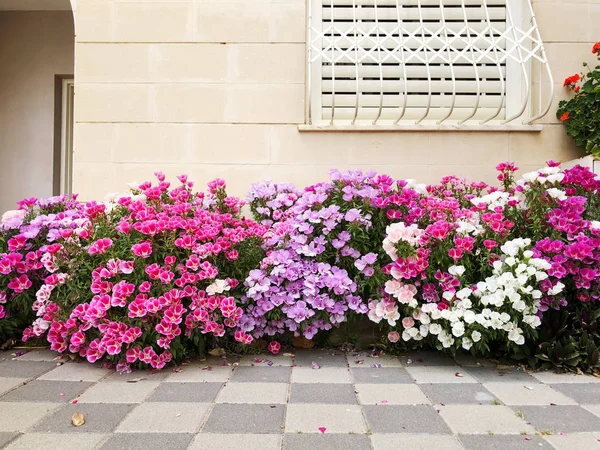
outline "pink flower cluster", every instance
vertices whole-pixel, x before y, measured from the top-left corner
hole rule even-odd
[[[48,259],[55,274],[46,278],[39,290],[35,308],[38,317],[32,326],[25,330],[24,340],[45,334],[53,350],[77,353],[92,363],[105,358],[127,371],[131,364],[146,364],[159,370],[174,357],[179,360],[185,354],[187,341],[197,341],[203,336],[223,337],[228,329],[240,343],[249,344],[253,339],[238,328],[243,311],[238,304],[237,281],[233,275],[244,268],[238,250],[252,241],[258,249],[266,228],[248,219],[238,218],[232,211],[238,210],[241,202],[226,196],[224,183],[221,179],[211,183],[209,196],[193,193],[186,177],[180,177],[181,185],[171,190],[163,175],[158,172],[159,185],[143,183],[130,195],[119,196],[90,232],[90,246],[73,247],[60,237]],[[233,267],[231,261],[239,262],[239,267]],[[78,298],[74,305],[70,298]],[[90,273],[89,263],[95,268]]]

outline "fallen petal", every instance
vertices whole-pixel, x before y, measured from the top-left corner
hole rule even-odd
[[[85,424],[85,419],[84,415],[80,412],[76,412],[72,417],[72,423],[75,427],[79,427]]]
[[[326,430],[326,428],[324,427],[320,427],[318,428],[321,433],[324,434]]]
[[[313,361],[311,367],[312,365],[312,369],[320,369],[320,365]]]
[[[456,372],[455,375],[457,377],[464,377],[464,375],[459,372]]]

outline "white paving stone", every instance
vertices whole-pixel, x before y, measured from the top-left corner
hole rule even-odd
[[[172,372],[165,382],[226,382],[232,375],[234,366],[218,366],[207,364],[193,364],[195,365],[182,366],[180,371],[176,372]]]
[[[449,405],[440,407],[439,413],[455,434],[520,434],[521,432],[534,433],[535,431],[533,427],[517,416],[515,412],[506,406],[494,405]]]
[[[57,357],[62,356],[58,361],[66,361],[68,357],[57,352],[46,349],[34,349],[18,357],[18,361],[54,361]]]
[[[491,392],[501,401],[507,405],[548,405],[552,404],[561,405],[575,405],[578,403],[561,393],[544,384],[537,384],[527,385],[515,383],[493,382],[491,383],[484,383],[483,386]]]
[[[209,404],[193,403],[185,403],[181,402],[175,403],[159,402],[157,403],[145,403],[138,406],[125,418],[117,428],[115,432],[128,432],[151,433],[155,432],[170,433],[192,433],[197,432],[210,406]]]
[[[544,436],[544,438],[558,450],[585,450],[600,449],[600,429],[598,433],[572,433],[561,435],[560,434]]]
[[[44,380],[74,381],[95,382],[100,380],[112,372],[112,370],[102,368],[85,362],[75,363],[71,362],[62,365],[41,376],[39,379]]]
[[[93,433],[73,433],[65,434],[43,433],[29,433],[21,436],[6,447],[6,450],[56,449],[65,450],[92,450],[104,439],[105,435]]]
[[[463,450],[463,447],[454,436],[423,435],[399,434],[375,434],[370,437],[374,450],[396,450],[403,449],[410,450],[414,449],[423,450]]]
[[[541,372],[533,373],[530,374],[543,383],[600,383],[600,379],[590,375],[580,375],[572,373],[557,373],[550,371]]]
[[[1,395],[21,385],[29,379],[25,378],[8,378],[0,377],[0,395]]]
[[[61,405],[56,403],[10,402],[0,402],[0,431],[18,431],[23,432]]]

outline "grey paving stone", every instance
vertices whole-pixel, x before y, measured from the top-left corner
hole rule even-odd
[[[195,438],[188,450],[209,450],[213,449],[224,450],[280,450],[281,446],[282,434],[228,434],[206,433],[199,433]]]
[[[429,406],[414,406],[410,405],[404,406],[385,405],[381,406],[362,406],[364,410],[370,430],[374,433],[416,433],[439,434],[449,434],[450,430],[433,407]]]
[[[183,450],[187,448],[192,440],[194,434],[174,433],[114,433],[100,448],[103,450],[162,450],[166,449],[173,450]]]
[[[588,404],[584,405],[579,405],[593,414],[599,417],[600,417],[600,405],[595,405]]]
[[[135,405],[127,404],[85,404],[70,404],[62,408],[45,418],[34,427],[34,432],[65,433],[108,433],[115,429],[121,420],[132,410]],[[85,424],[79,427],[72,426],[71,417],[77,412],[81,412],[85,418]]]
[[[202,431],[208,433],[230,433],[271,434],[283,433],[283,429],[286,405],[248,404],[215,404]]]
[[[75,398],[86,390],[93,383],[80,382],[58,381],[34,380],[18,388],[1,397],[0,401],[23,402],[48,402],[65,403]]]
[[[293,383],[291,387],[290,403],[303,403],[326,404],[357,404],[357,401],[353,386],[349,384],[331,383]]]
[[[367,405],[404,405],[427,404],[431,404],[431,401],[427,398],[418,385],[414,384],[355,384],[355,388],[360,404]]]
[[[461,366],[468,367],[496,367],[497,364],[486,360],[483,358],[475,357],[470,354],[464,353],[457,353],[454,358],[454,361]]]
[[[457,404],[477,404],[481,405],[488,404],[493,404],[496,397],[479,383],[454,384],[435,383],[437,384],[420,384],[419,386],[426,396],[430,399],[433,404],[442,404],[446,405]]]
[[[403,365],[408,367],[415,366],[419,367],[428,366],[453,366],[457,363],[449,356],[437,351],[417,351],[415,352],[410,352],[400,356],[400,360]]]
[[[374,450],[460,450],[464,450],[463,446],[460,444],[455,436],[447,435],[404,434],[375,434],[371,436],[371,440]]]
[[[320,429],[324,428],[326,433],[367,433],[367,427],[361,409],[358,405],[289,404],[287,410],[285,429],[288,433],[300,432],[301,433],[321,433]]]
[[[20,435],[19,433],[13,432],[0,432],[0,448],[4,448],[8,443]]]
[[[187,402],[212,403],[223,386],[223,383],[162,383],[152,394],[147,400],[149,402]]]
[[[337,350],[303,350],[299,349],[295,351],[294,364],[298,367],[311,367],[313,361],[323,367],[347,367],[347,361],[344,353]]]
[[[0,377],[13,378],[26,378],[28,379],[37,377],[44,373],[56,368],[56,363],[52,362],[7,360],[4,363],[0,364]]]
[[[587,432],[600,432],[600,418],[588,411],[578,406],[512,406],[513,410],[522,412],[526,421],[531,423],[535,428],[542,432],[547,430],[553,433],[557,433],[562,432],[566,433]]]
[[[527,384],[534,384],[540,382],[536,378],[516,368],[512,368],[509,370],[502,370],[492,367],[468,367],[468,373],[483,383],[494,382],[507,382]]]
[[[349,367],[371,367],[375,365],[380,365],[383,367],[402,367],[402,364],[397,356],[389,355],[385,354],[380,356],[374,357],[371,352],[347,352],[346,355]]]
[[[346,367],[326,367],[318,369],[313,369],[310,367],[294,367],[292,370],[292,375],[291,379],[292,383],[351,383],[351,375],[349,369]]]
[[[551,384],[552,389],[560,392],[570,398],[581,404],[600,404],[600,384],[582,383],[564,383],[562,384]]]
[[[18,357],[18,361],[41,361],[54,362],[56,357],[62,356],[60,353],[46,349],[34,349]]]
[[[52,403],[5,402],[0,404],[0,431],[25,431],[30,427],[57,408],[60,404]]]
[[[462,435],[457,437],[466,450],[524,450],[533,449],[550,450],[554,448],[549,443],[537,436],[511,435]]]
[[[378,384],[407,383],[414,384],[414,380],[405,369],[397,367],[383,368],[376,368],[366,367],[364,368],[352,368],[351,371],[355,383],[374,384]]]
[[[118,427],[116,431],[118,433],[122,432],[126,433],[130,432],[137,433],[193,433],[197,432],[206,415],[210,405],[205,403],[163,402],[152,402],[139,405],[126,417]]]
[[[266,366],[268,367],[238,367],[234,372],[230,382],[250,382],[255,383],[259,382],[276,383],[288,383],[290,379],[290,368],[286,367]]]
[[[453,366],[435,366],[407,367],[406,369],[410,376],[419,384],[428,383],[477,383],[477,380],[468,373],[465,369],[455,365]]]
[[[228,383],[220,392],[216,400],[217,403],[252,403],[285,404],[287,400],[289,384],[285,383]]]
[[[290,450],[324,449],[333,450],[363,450],[371,448],[368,436],[364,434],[311,434],[285,433],[283,440],[283,449]]]
[[[268,354],[261,354],[257,355],[245,355],[240,358],[239,363],[240,366],[257,366],[261,367],[268,366],[279,366],[290,367],[294,361],[294,357],[290,354],[280,354],[276,355]]]
[[[5,450],[57,449],[64,450],[93,450],[104,438],[105,434],[89,433],[63,433],[59,434],[47,433],[26,433],[11,443]]]

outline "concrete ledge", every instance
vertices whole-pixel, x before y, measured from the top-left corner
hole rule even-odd
[[[474,131],[481,132],[485,131],[528,132],[541,132],[544,125],[503,125],[499,124],[487,125],[458,125],[456,124],[438,125],[434,123],[421,125],[413,124],[391,125],[309,125],[303,124],[298,126],[299,132],[338,132],[342,131],[347,132],[388,132],[411,131]]]

